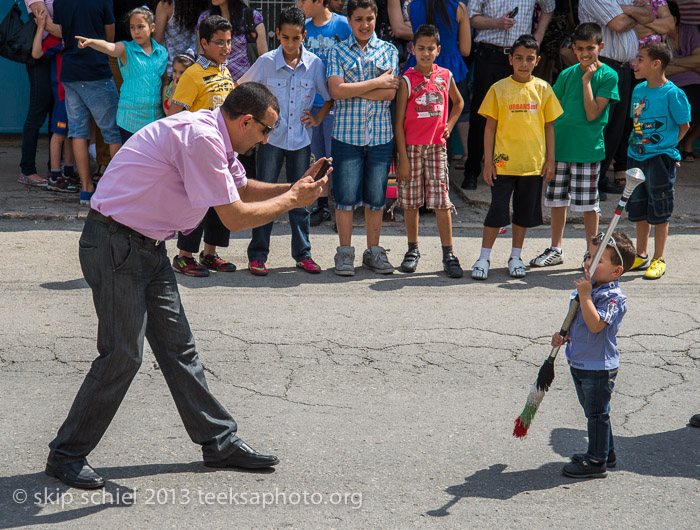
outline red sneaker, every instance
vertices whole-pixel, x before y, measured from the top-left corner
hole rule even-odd
[[[314,262],[312,258],[308,257],[296,263],[296,266],[311,274],[318,274],[322,272],[321,268],[318,264]]]
[[[236,270],[236,266],[232,263],[224,260],[219,257],[216,253],[212,255],[205,255],[202,251],[199,256],[199,263],[203,266],[207,268],[215,271],[226,272],[233,272]]]
[[[249,262],[248,267],[249,271],[254,275],[259,276],[265,276],[268,274],[268,270],[266,269],[265,262],[261,260],[254,260]]]
[[[176,256],[173,260],[173,269],[177,272],[190,276],[197,277],[206,277],[210,275],[209,270],[201,266],[191,257],[186,257]]]

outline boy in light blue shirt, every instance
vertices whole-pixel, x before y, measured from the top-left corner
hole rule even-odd
[[[551,343],[554,348],[566,343],[566,356],[580,403],[588,420],[588,451],[584,454],[574,454],[570,463],[563,467],[563,474],[572,478],[604,478],[607,474],[607,468],[616,466],[616,458],[610,420],[610,402],[619,364],[619,351],[617,347],[617,335],[622,319],[626,312],[626,298],[619,288],[618,279],[634,263],[634,245],[628,235],[617,230],[606,243],[602,243],[603,233],[590,240],[591,248],[595,250],[601,244],[607,245],[592,278],[589,273],[592,259],[589,253],[584,263],[584,276],[574,281],[576,289],[571,296],[572,301],[578,297],[580,306],[566,336],[555,333]]]
[[[306,49],[318,56],[327,69],[330,50],[336,43],[347,39],[352,32],[346,17],[332,12],[329,8],[328,0],[298,0],[298,6],[304,11],[306,18],[306,38],[304,42]],[[311,151],[314,158],[329,157],[331,153],[331,136],[335,115],[332,108],[319,125],[313,128],[311,144]],[[311,226],[316,226],[331,219],[330,210],[328,204],[328,190],[324,189],[316,207],[311,211],[310,222]],[[319,113],[324,103],[323,98],[317,93],[311,112],[312,116]]]
[[[281,43],[280,47],[261,56],[238,82],[242,83],[253,81],[265,84],[277,98],[280,106],[278,125],[269,134],[269,141],[258,146],[256,169],[258,179],[267,182],[276,182],[285,158],[287,182],[293,183],[299,180],[310,165],[311,151],[311,136],[308,129],[319,124],[327,114],[333,104],[327,85],[324,65],[319,58],[305,49],[302,43],[306,33],[304,12],[297,7],[290,7],[281,12],[276,34]],[[305,207],[289,211],[292,236],[292,255],[298,267],[312,274],[321,273],[321,267],[312,260],[309,238],[309,212]],[[266,262],[268,257],[273,222],[253,230],[252,239],[248,247],[249,271],[256,276],[267,276]],[[310,111],[317,93],[326,102],[317,114],[311,116]]]

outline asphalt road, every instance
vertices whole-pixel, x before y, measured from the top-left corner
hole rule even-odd
[[[67,528],[439,528],[700,528],[700,430],[687,426],[688,417],[700,411],[700,332],[697,276],[693,264],[700,262],[700,235],[697,226],[672,227],[665,278],[646,282],[638,272],[623,276],[622,286],[630,305],[619,336],[622,360],[612,405],[619,466],[604,480],[576,481],[560,475],[569,455],[586,449],[585,421],[562,355],[557,364],[557,376],[525,441],[510,434],[540,365],[549,352],[549,337],[561,325],[584,246],[581,227],[568,228],[565,264],[532,272],[522,281],[507,276],[508,241],[496,241],[489,281],[450,280],[441,271],[439,239],[430,222],[423,226],[419,272],[381,277],[360,268],[354,278],[338,278],[329,269],[315,277],[293,268],[286,225],[274,231],[268,278],[254,278],[246,270],[199,279],[179,277],[182,297],[213,392],[238,420],[240,436],[257,450],[277,454],[282,462],[273,473],[252,473],[204,468],[198,447],[189,440],[151,353],[146,350],[143,365],[107,434],[89,460],[107,480],[106,490],[88,493],[68,488],[42,472],[48,448],[95,354],[96,321],[90,293],[76,260],[80,221],[5,220],[0,218],[0,306],[4,309],[0,329],[0,528],[59,526]],[[480,229],[457,226],[454,251],[467,269],[478,256]],[[325,268],[330,268],[338,237],[327,227],[312,233],[313,256]],[[389,225],[382,236],[391,260],[398,265],[406,246],[402,228]],[[221,253],[243,269],[248,234],[242,233]],[[523,255],[528,260],[548,245],[548,231],[532,230]],[[364,242],[357,236],[358,257]]]

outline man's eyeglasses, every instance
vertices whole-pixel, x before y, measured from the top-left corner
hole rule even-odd
[[[264,136],[269,136],[272,132],[275,129],[279,126],[280,122],[280,118],[278,118],[274,125],[272,127],[268,125],[267,125],[253,116],[251,117],[258,123],[264,127],[263,132]]]
[[[221,48],[230,47],[231,47],[232,43],[232,41],[230,40],[225,41],[221,40],[222,41],[209,41],[209,42],[214,44]]]
[[[624,265],[624,262],[622,258],[621,254],[613,237],[611,235],[606,246],[612,247],[615,251],[620,259],[620,263]],[[594,238],[594,240],[598,245],[602,242],[604,235],[603,231]],[[587,251],[584,259],[588,259],[590,257],[590,253]]]

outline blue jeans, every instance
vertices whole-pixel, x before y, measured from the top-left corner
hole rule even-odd
[[[645,160],[638,160],[632,157],[628,157],[628,168],[639,168],[644,172],[646,179],[642,184],[636,187],[629,199],[627,210],[629,220],[634,222],[645,221],[652,225],[656,225],[669,222],[674,208],[674,200],[675,194],[674,185],[676,177],[676,161],[672,158],[665,154],[660,154]]]
[[[614,451],[614,443],[609,415],[611,398],[618,369],[608,370],[583,370],[570,367],[573,380],[579,401],[584,410],[585,415],[588,420],[587,425],[589,443],[587,455],[594,460],[600,462],[605,462],[609,454]]]
[[[116,122],[116,118],[119,96],[112,77],[94,81],[81,81],[63,82],[65,93],[65,99],[69,125],[69,137],[90,140],[90,117],[92,116],[100,130],[106,144],[122,144],[122,139]]]
[[[77,394],[67,417],[50,446],[49,464],[58,465],[82,460],[96,447],[112,420],[142,362],[144,338],[148,340],[175,402],[184,425],[192,441],[202,446],[204,460],[218,460],[226,457],[240,445],[236,422],[209,391],[187,319],[182,306],[175,277],[163,243],[155,245],[124,232],[114,222],[110,225],[87,218],[79,243],[79,257],[84,276],[91,289],[98,319],[97,344],[99,355],[94,361]]]
[[[383,210],[385,205],[388,175],[392,159],[393,147],[393,142],[371,146],[358,146],[340,141],[332,137],[332,153],[334,170],[333,174],[333,188],[336,210],[353,210],[363,205],[373,211]]]
[[[273,183],[277,182],[282,165],[286,160],[286,174],[287,182],[293,183],[298,181],[308,169],[310,165],[310,146],[297,150],[286,150],[267,144],[260,144],[258,148],[256,168],[257,180],[264,182]],[[310,227],[309,211],[305,208],[296,208],[289,211],[289,217],[291,229],[291,254],[294,260],[298,262],[311,257],[309,237]],[[247,251],[249,261],[261,260],[266,262],[268,258],[273,221],[263,226],[254,228],[252,232],[252,238]]]

